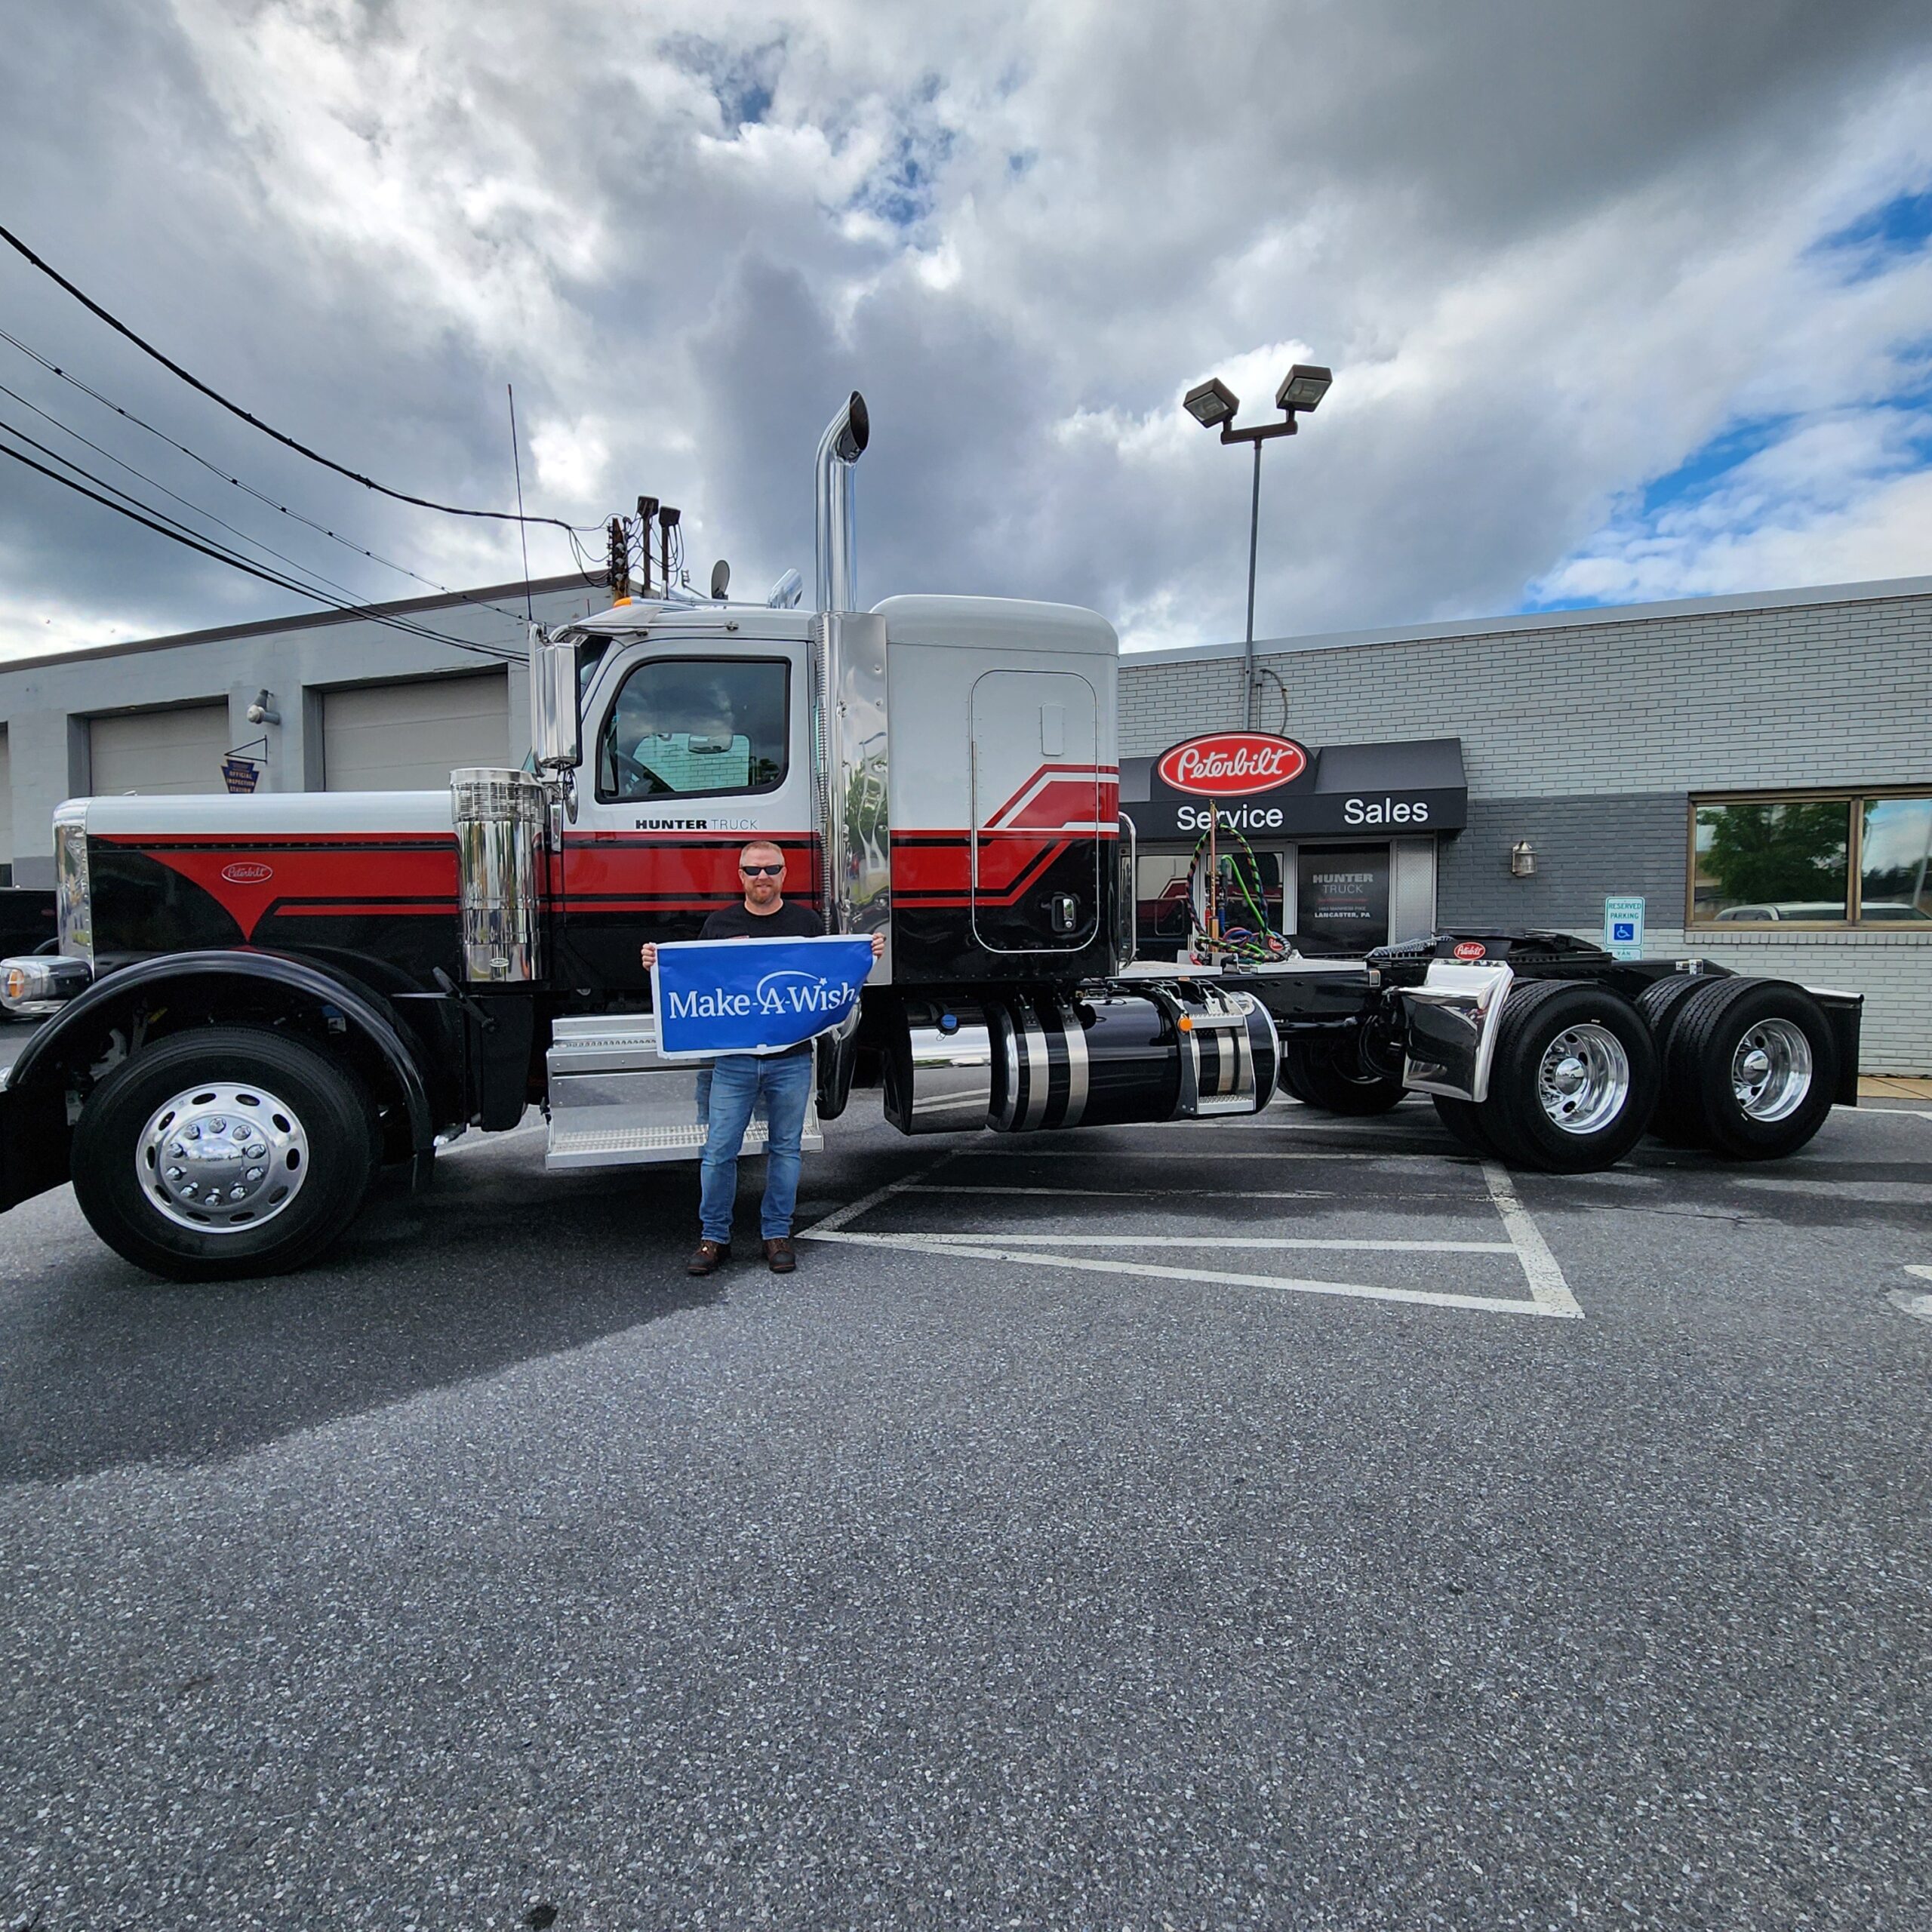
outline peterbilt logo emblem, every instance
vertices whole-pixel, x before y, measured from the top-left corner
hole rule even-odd
[[[1232,731],[1207,735],[1174,747],[1161,756],[1155,768],[1161,782],[1172,789],[1209,796],[1244,795],[1273,789],[1291,782],[1306,768],[1309,755],[1294,741],[1263,734]]]
[[[237,862],[224,866],[220,875],[225,881],[238,884],[261,884],[273,877],[273,868],[268,864],[259,862]]]
[[[1459,960],[1472,961],[1486,957],[1486,947],[1481,942],[1466,940],[1457,944],[1454,949],[1454,956]]]

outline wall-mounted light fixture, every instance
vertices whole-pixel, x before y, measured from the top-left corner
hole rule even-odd
[[[280,725],[281,720],[271,693],[265,688],[258,691],[254,700],[246,708],[245,716],[249,723],[257,724],[266,723]]]
[[[1509,869],[1512,877],[1525,878],[1535,875],[1537,866],[1537,855],[1533,844],[1526,838],[1514,843],[1509,852]]]

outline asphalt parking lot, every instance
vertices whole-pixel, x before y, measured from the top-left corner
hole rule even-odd
[[[540,1131],[457,1143],[423,1199],[383,1190],[330,1260],[300,1277],[208,1290],[152,1284],[97,1244],[63,1190],[0,1218],[6,1715],[0,1739],[0,1923],[75,1932],[124,1927],[1921,1927],[1932,1919],[1927,1424],[1932,1109],[1838,1113],[1806,1155],[1776,1168],[1727,1168],[1648,1143],[1622,1169],[1577,1180],[1506,1176],[1463,1155],[1420,1103],[1358,1124],[1280,1104],[1260,1120],[1020,1140],[901,1140],[861,1100],[806,1168],[800,1274],[781,1281],[743,1258],[715,1281],[687,1280],[696,1183],[688,1170],[544,1177]]]

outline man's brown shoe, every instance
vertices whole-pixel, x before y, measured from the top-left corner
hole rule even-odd
[[[789,1273],[795,1271],[796,1264],[795,1254],[792,1242],[789,1238],[767,1238],[764,1242],[764,1251],[771,1271],[775,1273]]]
[[[721,1243],[706,1238],[701,1239],[688,1266],[688,1274],[694,1276],[709,1275],[731,1257],[729,1243]]]

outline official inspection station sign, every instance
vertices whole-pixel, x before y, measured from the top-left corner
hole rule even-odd
[[[658,1018],[660,1052],[669,1060],[694,1060],[734,1054],[770,1054],[785,1051],[843,1022],[853,1013],[873,961],[869,935],[731,940],[660,944],[651,973],[654,1007]]]

